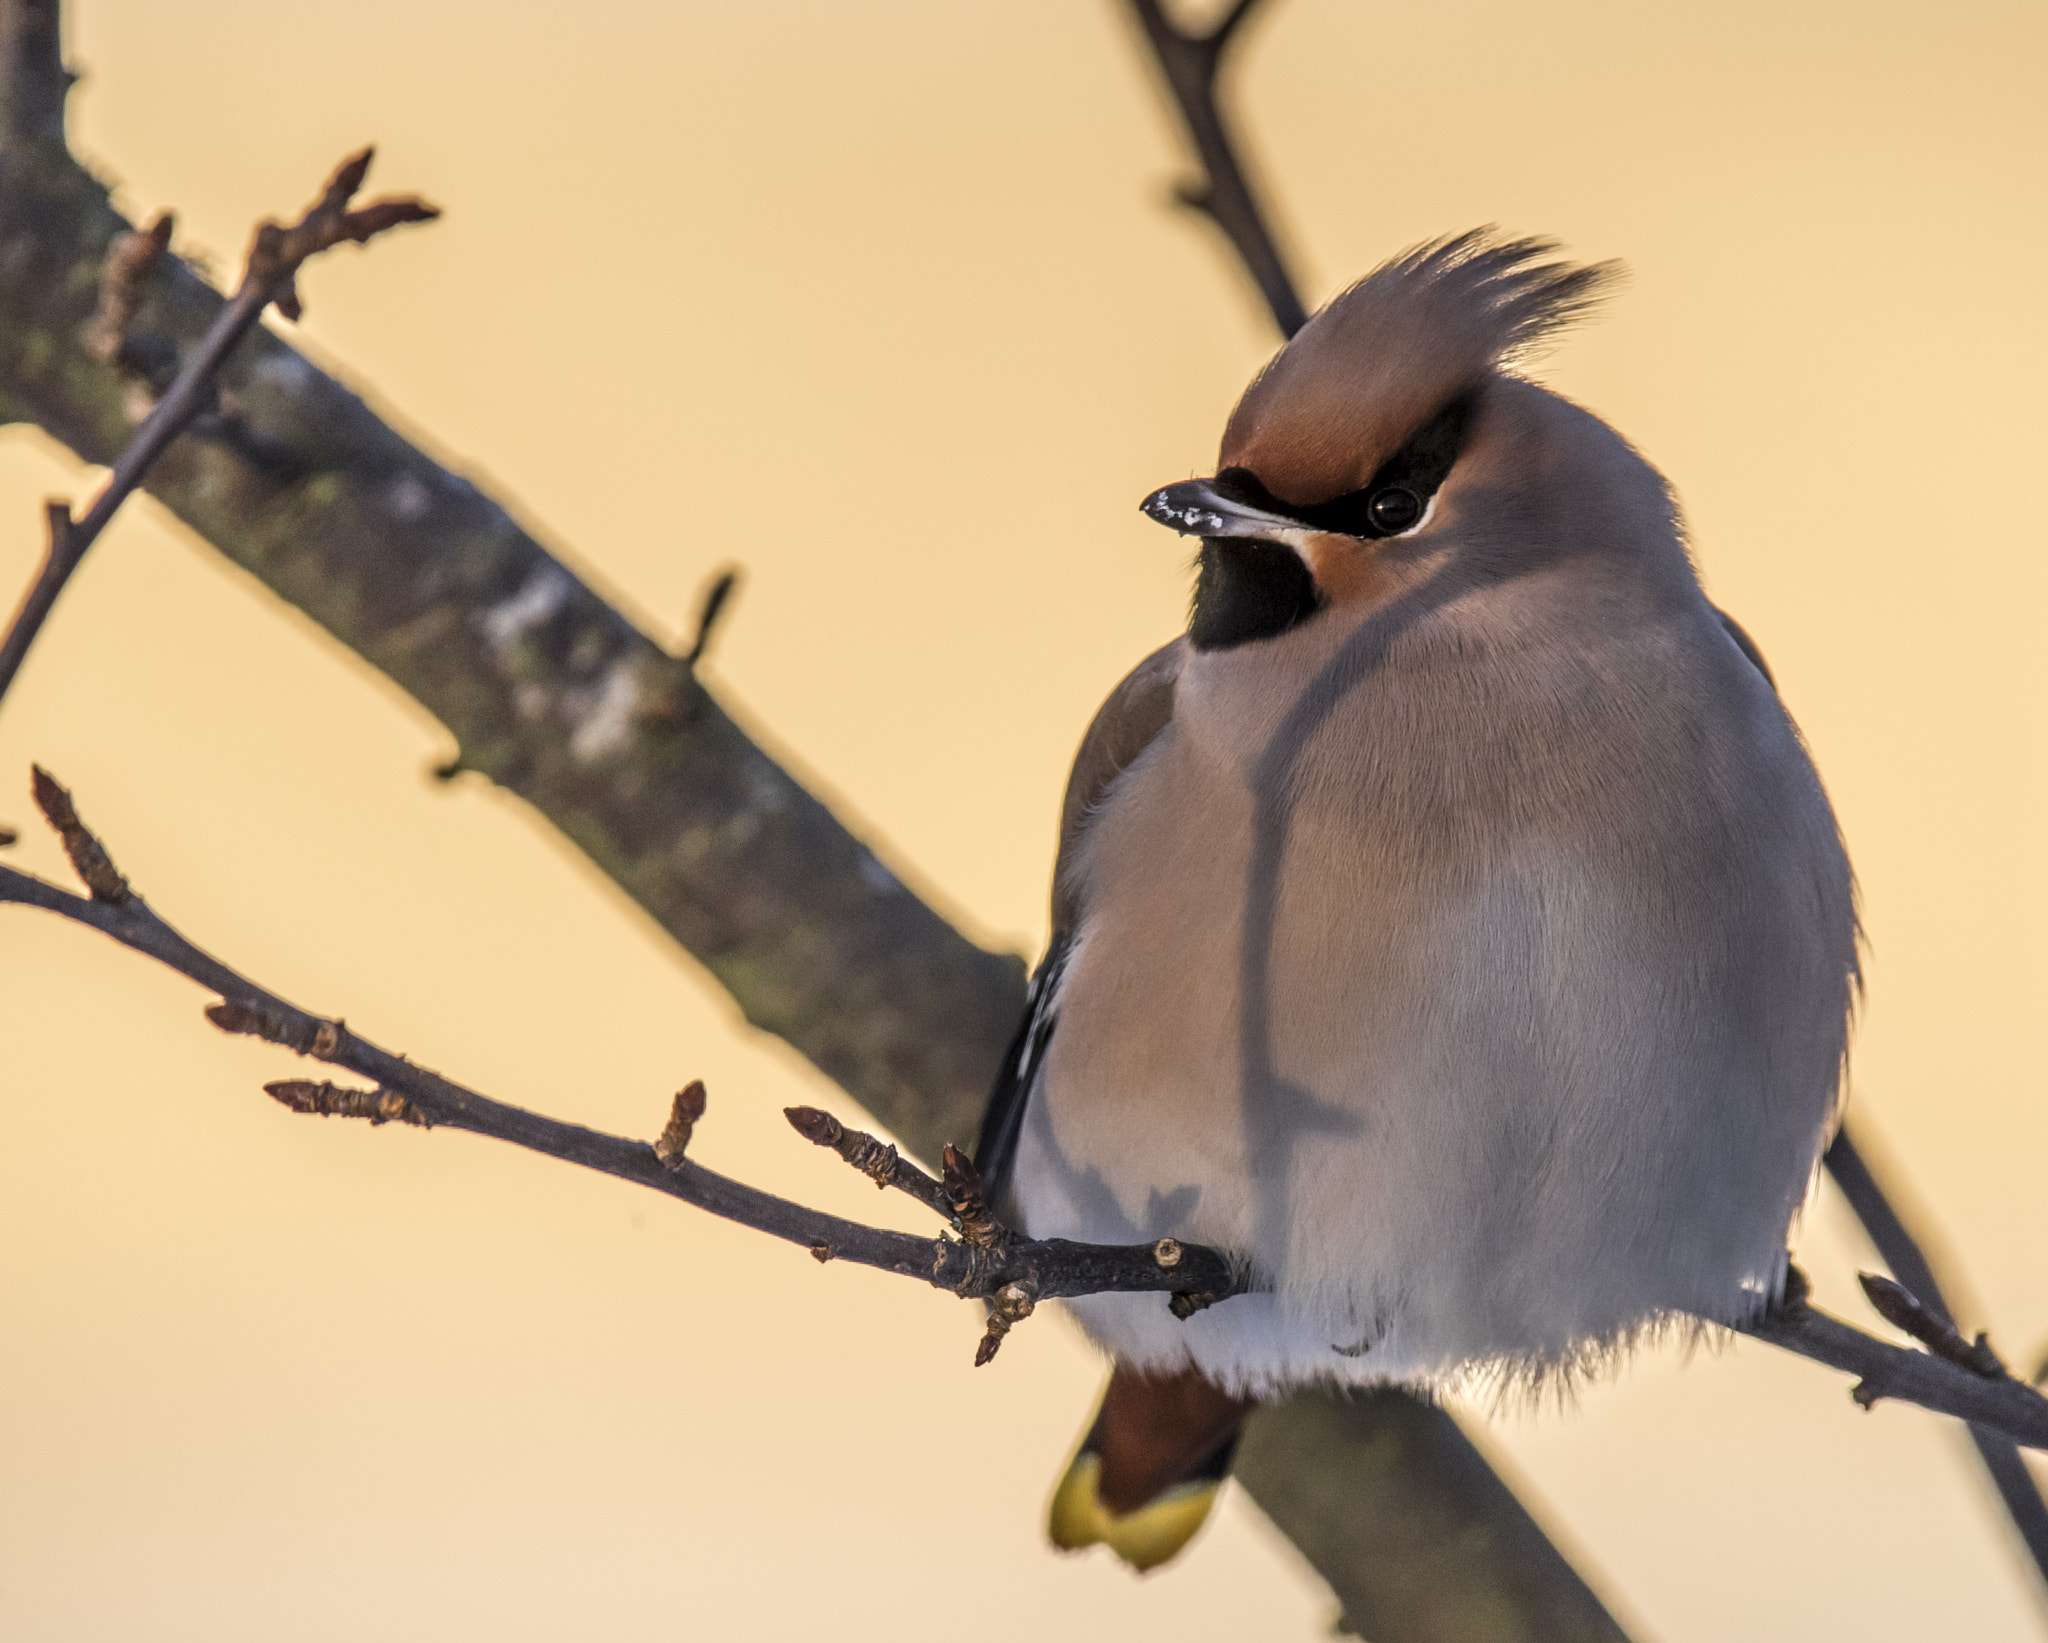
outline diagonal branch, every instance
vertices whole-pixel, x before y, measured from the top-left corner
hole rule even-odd
[[[1913,1299],[1953,1334],[1953,1312],[1930,1262],[1892,1198],[1885,1193],[1846,1123],[1826,1152],[1824,1163],[1886,1265]],[[1991,1427],[1973,1423],[1969,1429],[1972,1443],[2041,1581],[2048,1585],[2048,1502],[2012,1441]]]
[[[1217,99],[1217,81],[1229,44],[1259,0],[1238,0],[1206,34],[1182,31],[1167,15],[1161,0],[1131,0],[1131,5],[1166,82],[1204,173],[1199,181],[1179,184],[1175,192],[1180,203],[1206,216],[1225,235],[1255,283],[1283,336],[1290,337],[1306,322],[1307,314],[1243,169]]]
[[[143,488],[226,558],[329,632],[448,728],[455,751],[444,771],[485,775],[551,823],[732,994],[749,1024],[780,1036],[878,1118],[912,1153],[933,1160],[948,1137],[972,1133],[1025,996],[1021,960],[975,946],[899,880],[857,836],[748,736],[690,670],[537,541],[502,503],[410,443],[282,337],[257,325],[219,369],[220,392],[234,419],[201,422],[148,469]],[[55,0],[0,1],[0,323],[0,421],[34,423],[90,463],[112,463],[133,438],[130,379],[84,345],[111,246],[130,226],[109,205],[106,189],[62,147],[61,119],[46,118],[57,66]],[[158,264],[140,315],[153,334],[181,353],[197,347],[227,305],[175,255]]]
[[[335,1019],[302,1010],[191,943],[134,892],[96,836],[80,822],[68,791],[38,767],[32,792],[91,893],[83,898],[31,875],[0,866],[0,901],[35,906],[91,927],[221,995],[205,1014],[222,1031],[253,1036],[372,1081],[368,1090],[290,1079],[267,1086],[268,1093],[296,1112],[466,1130],[641,1185],[809,1251],[819,1261],[842,1260],[922,1280],[957,1296],[991,1302],[991,1320],[975,1361],[985,1365],[1010,1327],[1031,1313],[1037,1301],[1108,1292],[1182,1294],[1221,1298],[1244,1289],[1242,1277],[1221,1253],[1168,1238],[1149,1245],[1109,1246],[1023,1238],[979,1212],[980,1185],[970,1166],[950,1147],[944,1187],[875,1141],[809,1109],[796,1109],[791,1120],[806,1136],[838,1147],[881,1185],[898,1185],[949,1221],[962,1236],[927,1238],[868,1226],[801,1206],[707,1169],[687,1158],[688,1135],[704,1111],[702,1084],[685,1087],[657,1144],[610,1135],[491,1099],[383,1048]]]

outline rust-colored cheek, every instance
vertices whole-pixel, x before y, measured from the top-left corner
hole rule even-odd
[[[1300,549],[1320,592],[1332,605],[1347,606],[1375,603],[1387,598],[1394,590],[1395,577],[1379,555],[1380,543],[1332,533],[1316,533],[1308,537]]]

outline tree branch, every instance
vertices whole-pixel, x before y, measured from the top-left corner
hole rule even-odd
[[[678,656],[651,641],[476,487],[415,448],[277,335],[255,326],[219,369],[223,417],[204,420],[162,453],[142,487],[218,550],[383,673],[451,731],[458,749],[447,770],[487,775],[548,819],[728,989],[751,1024],[785,1039],[920,1156],[935,1159],[946,1139],[972,1134],[1025,996],[1022,961],[975,946],[903,885],[857,837],[745,735]],[[36,423],[88,462],[111,463],[134,436],[128,378],[85,346],[108,251],[129,225],[109,206],[106,190],[63,149],[55,0],[0,0],[0,97],[0,420]],[[223,312],[223,299],[177,257],[165,257],[137,308],[135,325],[179,354],[196,347]]]
[[[1793,1267],[1783,1302],[1773,1313],[1740,1331],[1811,1360],[1860,1377],[1850,1395],[1867,1410],[1883,1399],[1901,1401],[1993,1429],[2028,1447],[2048,1450],[2048,1398],[2008,1373],[1993,1355],[1968,1366],[1952,1353],[1903,1349],[1861,1331],[1808,1304],[1806,1279]]]
[[[343,241],[362,243],[395,225],[432,221],[439,212],[415,198],[382,200],[351,210],[349,203],[367,175],[374,150],[366,148],[342,163],[317,201],[290,228],[268,221],[256,228],[242,282],[115,462],[109,480],[83,518],[73,520],[67,502],[46,504],[48,542],[44,560],[0,646],[0,698],[4,698],[59,595],[117,511],[163,453],[214,402],[219,369],[273,301],[294,321],[303,314],[296,288],[296,273],[308,257]],[[109,363],[122,361],[127,334],[150,276],[169,250],[171,217],[161,214],[147,231],[118,234],[110,246],[100,280],[98,306],[80,338],[86,350]]]
[[[1896,1206],[1883,1189],[1845,1123],[1829,1147],[1823,1162],[1882,1258],[1911,1297],[1952,1330],[1954,1314],[1930,1262]],[[1969,1428],[1971,1441],[2041,1582],[2048,1588],[2048,1503],[2012,1440],[1990,1427],[1974,1423]]]
[[[943,1187],[873,1139],[810,1109],[793,1109],[792,1124],[809,1138],[834,1146],[880,1185],[897,1185],[951,1223],[961,1236],[928,1238],[867,1226],[801,1206],[706,1169],[686,1157],[689,1134],[705,1109],[702,1084],[685,1087],[657,1144],[609,1135],[491,1099],[382,1048],[336,1019],[305,1012],[196,947],[138,896],[77,814],[68,791],[38,767],[32,792],[91,894],[83,898],[18,870],[0,867],[0,901],[35,906],[91,927],[221,995],[204,1013],[221,1030],[259,1038],[373,1081],[367,1091],[300,1079],[273,1082],[266,1091],[295,1112],[467,1130],[662,1192],[708,1212],[805,1249],[821,1261],[841,1260],[919,1279],[958,1296],[991,1302],[991,1318],[974,1362],[988,1363],[1005,1333],[1041,1300],[1109,1292],[1187,1294],[1219,1299],[1243,1290],[1242,1279],[1224,1255],[1167,1238],[1152,1244],[1108,1246],[1023,1238],[988,1217],[972,1166],[950,1146]]]
[[[1216,85],[1228,46],[1259,0],[1238,0],[1206,34],[1185,33],[1167,17],[1161,0],[1131,0],[1131,7],[1153,53],[1203,170],[1202,179],[1176,187],[1175,199],[1211,220],[1230,242],[1247,273],[1251,276],[1283,337],[1291,337],[1306,321],[1307,314],[1238,158],[1237,150],[1217,101]]]
[[[0,50],[6,55],[0,65],[0,97],[5,97],[0,112],[7,136],[17,140],[61,147],[64,141],[65,102],[74,80],[61,58],[61,0],[11,0],[0,12]]]

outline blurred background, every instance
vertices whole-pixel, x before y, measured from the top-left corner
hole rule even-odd
[[[378,141],[373,187],[432,197],[446,219],[313,266],[298,340],[428,447],[496,492],[653,632],[681,635],[717,566],[747,570],[709,669],[725,701],[979,939],[1036,953],[1065,761],[1100,695],[1184,618],[1187,550],[1135,512],[1150,487],[1208,469],[1227,409],[1275,339],[1220,240],[1164,202],[1183,155],[1135,31],[1109,0],[545,4],[448,0],[73,0],[73,140],[133,216],[165,207],[228,283],[257,216],[295,213],[345,151]],[[868,1638],[965,1610],[979,1638],[1313,1638],[1330,1626],[1328,1594],[1239,1496],[1180,1563],[1149,1579],[1043,1547],[1041,1505],[1096,1392],[1099,1364],[1063,1319],[1036,1320],[976,1374],[971,1310],[899,1281],[812,1261],[652,1195],[483,1141],[290,1118],[258,1090],[299,1063],[204,1025],[197,989],[81,930],[17,909],[0,916],[0,1632],[12,1639]],[[1542,374],[1616,424],[1677,484],[1710,591],[1757,635],[1819,759],[1860,869],[1871,959],[1852,1075],[1865,1131],[1943,1234],[1968,1315],[2023,1364],[2048,1346],[2048,1266],[2038,1249],[2048,1123],[2039,1050],[2047,516],[2041,483],[2048,14],[2035,4],[1270,3],[1242,40],[1235,106],[1299,275],[1316,301],[1414,240],[1488,221],[1629,262],[1632,283]],[[698,1156],[841,1213],[899,1215],[782,1125],[783,1104],[835,1098],[534,817],[474,779],[434,784],[448,738],[389,686],[139,498],[95,551],[0,715],[0,815],[25,831],[10,861],[63,874],[24,792],[32,757],[59,772],[143,891],[196,939],[280,991],[502,1098],[648,1136],[687,1077],[710,1083]],[[1855,1409],[1842,1376],[1752,1345],[1646,1356],[1565,1408],[1460,1414],[1643,1639],[2041,1638],[2045,1611],[1958,1431],[1909,1408]],[[39,501],[99,483],[39,433],[0,433],[0,601],[11,604],[41,552]],[[1825,1188],[1798,1236],[1823,1301],[1868,1323],[1852,1275],[1873,1260]]]

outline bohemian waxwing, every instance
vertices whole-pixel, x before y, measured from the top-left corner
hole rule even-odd
[[[1147,515],[1201,541],[1190,627],[1118,685],[1085,736],[1066,795],[1053,888],[1053,936],[983,1130],[979,1160],[1013,1222],[1031,1235],[1124,1244],[1175,1236],[1231,1252],[1257,1288],[1181,1319],[1162,1295],[1100,1295],[1070,1304],[1116,1364],[1102,1408],[1053,1503],[1053,1538],[1065,1546],[1105,1539],[1142,1568],[1172,1556],[1204,1516],[1243,1417],[1258,1401],[1303,1383],[1533,1383],[1592,1370],[1649,1330],[1750,1319],[1781,1293],[1787,1237],[1835,1114],[1858,959],[1852,877],[1827,799],[1759,656],[1700,589],[1668,485],[1612,428],[1516,371],[1534,344],[1590,307],[1614,270],[1548,261],[1553,245],[1474,232],[1400,255],[1327,304],[1256,378],[1227,423],[1216,477],[1167,486],[1143,502]]]

